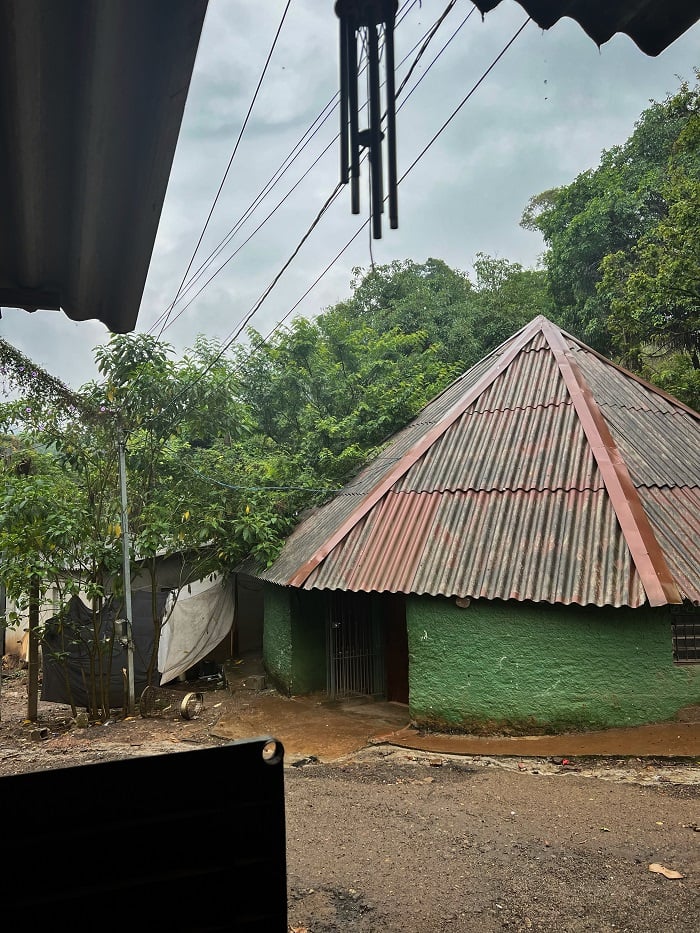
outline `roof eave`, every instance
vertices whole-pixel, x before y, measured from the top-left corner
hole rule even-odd
[[[39,0],[0,0],[0,138],[11,142],[0,147],[0,302],[8,307],[60,309],[74,321],[97,319],[114,332],[127,333],[135,327],[162,210],[208,0],[122,0],[118,3],[56,3]]]

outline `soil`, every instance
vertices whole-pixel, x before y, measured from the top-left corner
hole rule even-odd
[[[406,708],[396,704],[328,703],[322,697],[286,698],[271,690],[244,666],[224,683],[208,680],[162,689],[148,713],[79,726],[68,707],[40,701],[37,722],[27,723],[27,677],[23,669],[4,670],[0,698],[0,775],[210,746],[241,738],[272,734],[284,744],[289,933],[403,933],[416,931],[614,931],[696,933],[700,911],[700,749],[696,722],[669,724],[680,744],[658,745],[668,753],[635,754],[649,737],[634,741],[623,729],[619,755],[595,752],[596,734],[567,737],[552,750],[528,738],[494,751],[498,737],[459,742],[458,737],[423,735],[410,727]],[[199,696],[192,719],[183,718],[181,703],[188,691]]]

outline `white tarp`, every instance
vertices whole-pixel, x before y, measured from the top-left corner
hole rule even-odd
[[[233,624],[235,612],[232,583],[215,576],[188,584],[177,595],[174,590],[168,597],[165,613],[167,620],[161,631],[158,655],[158,668],[161,673],[160,685],[166,684],[193,667],[218,645],[229,632]]]

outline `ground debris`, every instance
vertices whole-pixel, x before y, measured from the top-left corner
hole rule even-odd
[[[682,879],[686,876],[677,870],[670,869],[658,863],[653,863],[649,865],[649,871],[660,874],[669,879]]]

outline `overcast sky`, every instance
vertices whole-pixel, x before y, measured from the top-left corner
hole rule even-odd
[[[530,22],[399,187],[399,230],[391,230],[385,215],[382,239],[370,242],[367,226],[305,297],[301,298],[368,218],[367,171],[363,166],[360,217],[351,215],[349,188],[341,191],[249,324],[265,335],[280,321],[299,315],[310,317],[351,294],[353,268],[405,259],[422,262],[433,256],[468,274],[479,251],[534,267],[543,249],[541,237],[518,226],[529,197],[573,180],[579,172],[596,167],[603,150],[625,142],[650,100],[662,100],[685,79],[694,83],[693,67],[700,64],[700,23],[655,58],[646,55],[624,34],[598,48],[576,23],[566,18],[545,32]],[[254,214],[247,220],[173,312],[163,337],[180,355],[200,334],[228,342],[283,267],[339,181],[338,111],[327,109],[338,89],[338,23],[331,0],[292,0],[269,66],[190,275],[196,271],[232,230],[321,114],[331,113]],[[224,175],[288,0],[210,0],[178,145],[136,330],[150,333],[175,296]],[[514,0],[506,0],[483,19],[469,0],[458,0],[425,52],[400,97],[397,124],[399,176],[404,174],[528,17]],[[0,335],[74,389],[97,376],[93,350],[110,336],[98,322],[71,323],[62,313],[3,310]],[[446,7],[448,0],[401,1],[396,37],[397,87],[404,78],[423,38]],[[296,188],[245,246],[244,241],[295,184]],[[194,299],[194,295],[227,259],[226,265]]]

